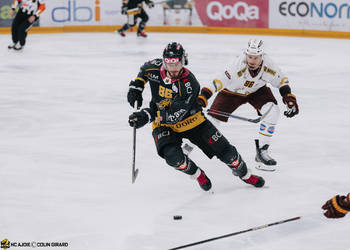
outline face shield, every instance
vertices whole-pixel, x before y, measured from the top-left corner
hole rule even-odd
[[[179,57],[174,57],[176,58],[164,58],[163,61],[164,66],[168,73],[171,78],[175,78],[178,77],[183,67],[183,64]]]

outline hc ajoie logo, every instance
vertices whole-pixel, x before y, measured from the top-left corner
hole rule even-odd
[[[1,249],[5,249],[5,250],[9,248],[10,248],[10,244],[9,240],[5,238],[5,239],[1,241]]]

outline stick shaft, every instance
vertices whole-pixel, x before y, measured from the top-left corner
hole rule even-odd
[[[169,249],[169,250],[173,250],[186,248],[192,246],[201,244],[212,241],[228,237],[234,236],[240,234],[246,233],[247,232],[254,231],[268,227],[285,223],[292,221],[298,220],[302,217],[299,216],[298,217],[290,218],[291,219],[282,220],[277,222],[266,224],[261,226],[255,227],[248,229],[220,236],[196,242],[181,246]]]

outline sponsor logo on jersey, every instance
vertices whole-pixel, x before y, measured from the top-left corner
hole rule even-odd
[[[185,83],[186,91],[188,94],[191,94],[193,90],[190,82],[187,82]]]
[[[273,134],[275,130],[275,127],[274,126],[270,126],[267,130],[268,133]]]
[[[174,124],[164,124],[157,122],[153,122],[152,129],[154,129],[160,126],[163,126],[170,127],[173,131],[178,132],[184,132],[189,130],[199,125],[203,122],[205,121],[205,117],[203,115],[201,111],[200,111],[185,119]]]
[[[155,138],[155,141],[157,144],[158,140],[159,140],[164,137],[170,136],[170,131],[162,131],[162,132],[158,134]]]
[[[261,123],[260,126],[260,131],[264,131],[266,129],[266,125]]]
[[[216,131],[209,139],[209,141],[208,139],[209,144],[214,144],[212,143],[217,142],[223,135],[219,132],[221,131]]]
[[[159,83],[160,82],[159,77],[159,76],[152,73],[148,73],[147,76],[150,81],[154,81]]]
[[[275,76],[276,72],[277,71],[271,70],[273,69],[266,67],[268,66],[264,66],[263,68],[264,72],[268,73],[274,76]]]
[[[247,67],[246,65],[243,69],[238,72],[237,71],[237,76],[240,77],[244,74],[247,68]]]

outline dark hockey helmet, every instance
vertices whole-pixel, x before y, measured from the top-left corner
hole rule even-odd
[[[163,61],[166,63],[172,63],[181,62],[182,65],[187,65],[188,63],[187,53],[185,51],[181,44],[176,42],[172,42],[167,45],[163,52]]]

